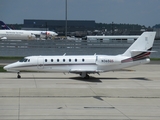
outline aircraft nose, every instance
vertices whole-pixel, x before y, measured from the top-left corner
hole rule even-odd
[[[8,71],[10,67],[7,65],[2,68],[7,71]]]
[[[15,71],[14,66],[14,64],[10,64],[3,67],[3,69],[7,71]]]
[[[53,33],[53,36],[57,36],[58,34],[57,33]]]

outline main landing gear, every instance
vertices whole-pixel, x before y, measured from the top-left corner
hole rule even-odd
[[[90,77],[87,73],[85,77],[83,78],[88,79],[90,78]]]
[[[17,78],[21,78],[20,73],[19,71],[17,74]]]
[[[89,79],[90,76],[85,72],[82,72],[80,75],[81,77],[85,79]]]

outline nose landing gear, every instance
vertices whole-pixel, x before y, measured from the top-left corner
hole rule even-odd
[[[17,78],[21,78],[20,73],[21,72],[16,73],[18,74],[17,77]]]

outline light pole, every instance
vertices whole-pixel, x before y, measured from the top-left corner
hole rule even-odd
[[[67,0],[65,0],[65,6],[66,10],[64,11],[66,11],[65,18],[65,36],[67,39]]]

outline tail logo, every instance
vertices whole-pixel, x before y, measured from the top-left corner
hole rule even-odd
[[[137,55],[130,58],[125,59],[120,62],[123,63],[135,61],[142,60],[148,58],[149,58],[149,57],[151,53],[150,50],[153,48],[148,49],[148,52],[143,52]]]

